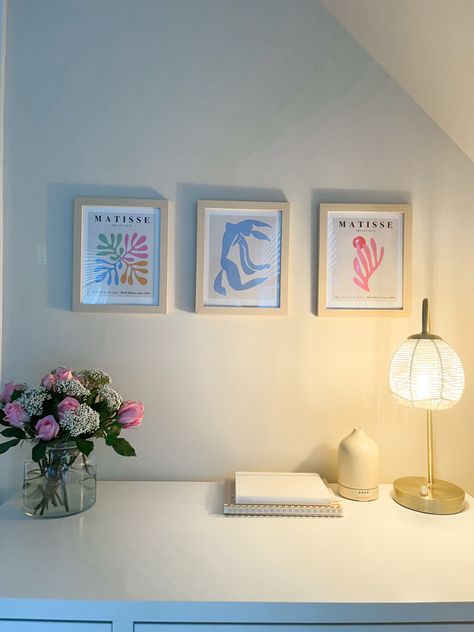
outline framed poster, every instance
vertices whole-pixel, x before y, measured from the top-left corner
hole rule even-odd
[[[162,200],[118,198],[76,198],[74,204],[74,260],[73,283],[73,310],[84,312],[139,312],[166,313],[167,303],[167,269],[168,201]]]
[[[289,203],[226,201],[202,201],[198,202],[196,284],[196,311],[206,313],[258,314],[262,315],[279,314],[287,314]]]
[[[318,316],[367,316],[376,315],[393,316],[408,315],[410,306],[411,224],[411,205],[320,204]]]

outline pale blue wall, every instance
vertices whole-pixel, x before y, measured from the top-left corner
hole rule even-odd
[[[404,337],[419,329],[417,312],[411,319],[320,319],[315,317],[317,233],[316,210],[319,201],[414,202],[414,301],[437,292],[433,245],[437,218],[465,212],[465,200],[473,199],[473,165],[424,113],[314,0],[15,0],[9,5],[6,92],[6,183],[3,378],[33,383],[57,364],[101,367],[112,374],[116,387],[128,398],[143,399],[147,414],[143,428],[129,433],[140,458],[128,461],[101,447],[99,451],[102,477],[218,479],[238,469],[316,469],[333,478],[337,442],[356,425],[364,426],[381,446],[383,478],[414,473],[423,466],[424,429],[389,398],[386,371],[391,354]],[[79,314],[71,312],[72,200],[76,195],[163,196],[175,202],[170,260],[170,313],[166,316]],[[288,200],[291,204],[290,313],[287,318],[198,316],[194,314],[195,200],[201,198]],[[461,451],[440,455],[440,474],[472,487],[474,474],[469,455],[473,439],[469,414],[470,390],[465,401],[451,412],[449,427]],[[21,452],[0,458],[0,498],[19,486]],[[465,324],[446,319],[444,334],[456,344]]]

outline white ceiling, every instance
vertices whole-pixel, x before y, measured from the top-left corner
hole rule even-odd
[[[321,5],[329,11],[391,76],[399,83],[474,162],[474,0],[320,0]]]

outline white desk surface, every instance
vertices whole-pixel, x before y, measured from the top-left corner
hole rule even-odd
[[[223,485],[219,483],[155,482],[99,482],[97,503],[88,512],[62,519],[42,520],[28,518],[22,514],[20,497],[15,497],[0,507],[0,600],[23,599],[103,600],[205,602],[256,602],[329,604],[333,603],[404,604],[415,602],[474,602],[474,511],[469,497],[465,512],[451,516],[432,516],[404,509],[391,500],[389,484],[381,486],[381,499],[363,504],[344,500],[344,518],[228,517],[223,515]]]

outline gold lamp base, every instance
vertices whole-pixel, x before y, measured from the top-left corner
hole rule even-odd
[[[405,477],[394,480],[393,487],[393,498],[399,504],[407,508],[424,513],[443,515],[459,513],[463,511],[465,500],[465,493],[463,489],[456,485],[443,480],[435,479],[433,484],[429,485],[427,479],[423,477]]]

